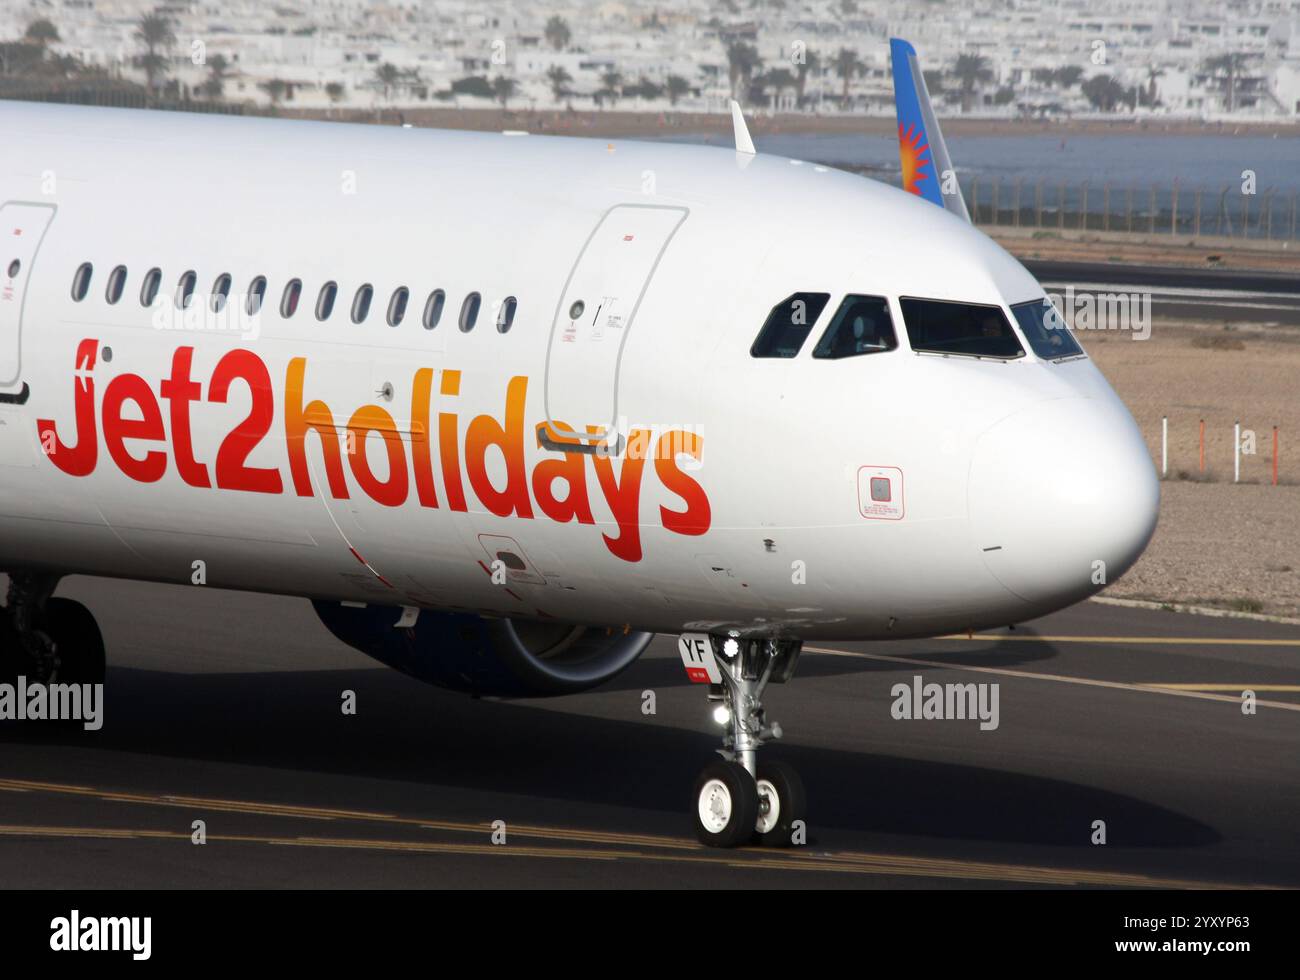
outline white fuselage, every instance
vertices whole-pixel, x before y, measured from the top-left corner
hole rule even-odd
[[[6,138],[0,161],[0,547],[0,568],[95,574],[650,630],[731,630],[819,639],[921,635],[1028,619],[1095,593],[1134,562],[1153,531],[1159,486],[1136,425],[1090,360],[992,360],[913,353],[897,299],[908,296],[1002,305],[1041,298],[1042,290],[1019,264],[978,231],[918,198],[865,179],[781,158],[681,145],[448,132],[0,103]],[[825,319],[848,292],[888,297],[899,349],[839,361],[809,356]],[[749,350],[773,305],[801,290],[830,293],[830,305],[796,358],[754,359]],[[544,447],[536,429],[550,420],[550,433],[618,428],[613,457]],[[863,482],[879,471],[895,477],[890,507],[863,505]],[[257,316],[234,315],[257,276],[268,281]],[[208,316],[215,282],[230,275],[226,317]],[[434,289],[446,293],[439,324],[426,330],[420,319]],[[482,295],[476,326],[463,332],[457,322],[467,294]],[[188,312],[175,307],[177,285],[191,269],[198,283]],[[150,269],[161,270],[160,304],[142,305],[141,288]],[[319,322],[314,309],[323,284],[338,283],[332,315]],[[349,313],[361,285],[374,287],[368,317],[356,324]],[[404,319],[388,325],[389,300],[400,286],[410,290]],[[279,313],[286,282],[303,283],[294,315]],[[507,296],[517,303],[508,333],[495,326]],[[127,270],[120,300],[106,297],[115,267]],[[85,298],[73,299],[78,269],[91,265]]]

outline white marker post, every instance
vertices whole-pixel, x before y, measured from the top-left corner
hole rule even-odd
[[[1162,475],[1167,477],[1168,465],[1167,441],[1168,439],[1168,419],[1165,415],[1162,419]]]
[[[1240,450],[1241,446],[1240,439],[1240,425],[1238,420],[1234,424],[1234,483],[1239,482],[1240,468]]]

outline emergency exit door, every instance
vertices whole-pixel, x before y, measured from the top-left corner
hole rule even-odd
[[[45,233],[55,213],[54,205],[8,202],[0,206],[0,389],[12,389],[20,386],[23,317],[32,268]]]
[[[620,204],[606,212],[586,242],[567,280],[553,323],[548,350],[545,391],[548,422],[564,424],[550,427],[550,436],[559,437],[568,428],[584,435],[594,428],[590,443],[614,444],[617,439],[619,373],[623,351],[647,289],[668,246],[688,212],[686,208]]]

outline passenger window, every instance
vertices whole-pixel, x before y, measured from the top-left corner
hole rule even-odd
[[[481,302],[480,293],[472,292],[464,300],[460,314],[459,321],[460,331],[469,333],[475,326]]]
[[[291,318],[297,310],[302,290],[301,280],[294,278],[286,284],[282,297],[280,308],[281,316],[286,319]]]
[[[425,329],[430,330],[434,329],[440,321],[445,301],[445,292],[438,288],[431,293],[425,305],[422,317],[422,322]]]
[[[394,292],[390,301],[387,313],[387,321],[390,326],[396,327],[401,323],[405,315],[409,299],[409,290],[405,287],[399,287]]]
[[[93,273],[93,265],[87,262],[82,264],[75,273],[72,288],[72,298],[79,303],[84,299],[89,289]]]
[[[751,348],[751,356],[757,358],[793,358],[799,351],[830,298],[827,293],[794,293],[773,307]]]
[[[1052,360],[1083,355],[1083,351],[1058,312],[1048,299],[1044,299],[1016,305],[1011,308],[1034,353],[1042,358]]]
[[[911,347],[914,351],[1006,359],[1024,356],[1024,350],[999,306],[909,298],[902,298],[900,302]]]
[[[148,307],[152,306],[159,292],[161,281],[161,270],[155,267],[151,269],[146,274],[142,283],[140,298],[142,306]]]
[[[836,359],[891,350],[898,346],[886,299],[879,297],[851,295],[845,297],[813,351],[813,358]]]
[[[186,272],[180,277],[175,296],[175,304],[178,309],[188,309],[193,300],[197,279],[196,273],[191,270]]]
[[[517,299],[513,296],[508,296],[502,303],[498,312],[496,325],[499,332],[504,334],[510,330],[512,326],[517,306]]]
[[[263,276],[257,276],[250,284],[245,306],[247,314],[251,316],[259,313],[262,307],[267,287],[267,279]]]
[[[373,296],[373,287],[369,284],[364,284],[356,291],[351,311],[351,318],[353,323],[360,324],[367,318]]]
[[[119,302],[123,294],[127,276],[127,270],[125,266],[119,265],[112,270],[108,279],[105,297],[108,304],[114,305]]]
[[[214,283],[210,303],[213,313],[219,313],[226,307],[233,278],[228,274],[221,274]]]
[[[7,273],[9,279],[16,279],[21,269],[22,264],[19,259],[13,259],[8,266]]]
[[[315,313],[317,321],[324,321],[331,315],[337,294],[337,284],[332,280],[323,285],[318,296]]]

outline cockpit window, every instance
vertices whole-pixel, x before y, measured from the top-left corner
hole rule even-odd
[[[892,350],[898,346],[886,300],[880,297],[850,295],[845,297],[813,351],[813,357],[835,359]]]
[[[911,347],[914,351],[1006,359],[1022,357],[1024,350],[1001,308],[996,306],[911,298],[901,298],[900,302]]]
[[[1048,299],[1015,305],[1011,308],[1031,348],[1039,357],[1052,360],[1083,355],[1081,347],[1070,332],[1061,315]]]
[[[751,349],[751,355],[756,358],[792,358],[796,356],[830,298],[827,293],[794,293],[773,307]]]

